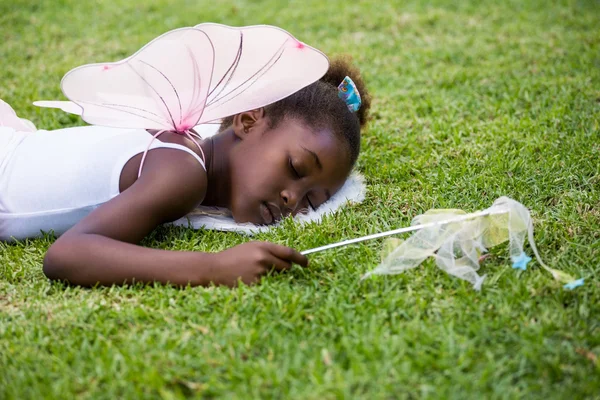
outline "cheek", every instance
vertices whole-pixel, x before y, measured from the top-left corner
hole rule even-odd
[[[247,160],[239,159],[232,163],[231,183],[232,185],[231,190],[232,200],[237,201],[253,197],[253,188],[257,185],[253,178],[257,175],[252,160]]]
[[[232,165],[234,169],[232,172],[232,182],[235,189],[239,191],[241,195],[250,194],[257,191],[256,189],[260,189],[264,184],[264,174],[260,167],[260,160],[253,158],[248,158],[243,159],[239,159]]]
[[[240,147],[238,152],[234,154],[231,164],[235,169],[234,174],[236,178],[238,186],[260,193],[266,191],[273,187],[277,180],[281,169],[281,155],[272,148],[269,144],[254,143],[246,147]]]
[[[231,210],[236,220],[241,219],[247,220],[255,216],[257,209],[259,203],[272,197],[274,181],[268,172],[269,168],[260,159],[246,155],[239,157],[232,161],[231,188]]]

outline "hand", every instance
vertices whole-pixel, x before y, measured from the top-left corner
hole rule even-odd
[[[248,242],[215,254],[217,270],[213,272],[216,278],[213,282],[216,284],[226,285],[232,287],[238,283],[238,279],[247,284],[253,284],[259,281],[262,276],[272,270],[281,271],[291,268],[292,263],[298,264],[304,267],[308,266],[308,259],[303,255],[291,248],[268,242]]]

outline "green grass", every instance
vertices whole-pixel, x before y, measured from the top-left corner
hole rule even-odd
[[[42,258],[53,238],[0,245],[0,398],[216,398],[377,399],[412,398],[600,398],[600,1],[412,2],[323,1],[283,2],[152,0],[147,1],[5,0],[0,1],[0,96],[39,127],[50,129],[76,125],[80,121],[61,112],[37,109],[30,104],[33,100],[62,98],[58,82],[67,70],[82,63],[120,59],[166,30],[210,20],[233,25],[265,23],[279,25],[329,54],[350,53],[364,72],[374,96],[373,121],[365,134],[358,168],[366,177],[370,189],[365,203],[348,207],[322,224],[299,227],[289,225],[258,237],[302,249],[408,224],[411,218],[434,206],[482,210],[503,194],[528,205],[534,218],[537,244],[547,265],[587,278],[584,286],[567,292],[533,261],[525,273],[510,269],[506,246],[495,249],[481,270],[489,276],[480,292],[438,270],[431,261],[405,274],[359,281],[359,277],[378,263],[380,243],[375,242],[316,255],[309,269],[266,278],[261,285],[230,290],[222,288],[118,287],[89,290],[49,283],[41,272]],[[144,244],[159,248],[216,251],[250,239],[239,235],[165,227],[157,230]]]

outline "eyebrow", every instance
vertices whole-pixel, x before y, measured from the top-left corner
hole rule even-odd
[[[322,165],[319,158],[317,154],[310,150],[302,146],[302,148],[313,156],[316,164],[319,170],[322,171],[323,169]]]

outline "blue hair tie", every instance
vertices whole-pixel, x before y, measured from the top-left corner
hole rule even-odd
[[[346,76],[343,80],[338,87],[338,97],[345,101],[349,110],[352,112],[356,112],[360,109],[361,105],[361,98],[357,88],[355,84],[350,77]]]

